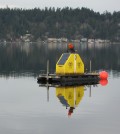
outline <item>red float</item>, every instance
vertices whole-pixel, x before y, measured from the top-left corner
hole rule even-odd
[[[106,86],[108,84],[108,80],[106,79],[101,79],[99,82],[102,86]]]
[[[101,80],[105,80],[106,79],[107,81],[108,75],[109,74],[105,71],[103,71],[99,73],[99,76]]]

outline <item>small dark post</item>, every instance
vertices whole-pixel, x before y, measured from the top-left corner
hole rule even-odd
[[[49,74],[49,60],[47,60],[47,82],[49,78],[49,76],[48,78]]]
[[[91,59],[90,61],[90,74],[92,69],[91,64]]]
[[[47,100],[49,103],[49,86],[47,82]]]

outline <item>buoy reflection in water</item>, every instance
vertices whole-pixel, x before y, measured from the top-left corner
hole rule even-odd
[[[72,116],[70,115],[72,114],[74,109],[78,106],[81,101],[83,96],[84,96],[84,86],[78,86],[74,87],[72,86],[70,87],[56,87],[56,95],[62,104],[62,105],[66,107],[66,109],[69,108],[68,112],[68,116]]]

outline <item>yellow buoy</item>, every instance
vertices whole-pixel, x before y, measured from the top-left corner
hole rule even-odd
[[[75,74],[83,74],[84,72],[84,64],[80,56],[78,55],[80,54],[74,53],[63,53],[58,61],[56,65],[56,74],[59,75],[60,73],[60,75]]]

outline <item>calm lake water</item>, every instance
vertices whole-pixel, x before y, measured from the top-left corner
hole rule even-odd
[[[37,81],[37,76],[41,73],[46,73],[46,62],[48,58],[50,62],[50,72],[55,72],[55,65],[61,54],[66,51],[66,44],[40,44],[35,43],[17,44],[0,44],[0,133],[3,134],[69,134],[79,134],[77,133],[86,134],[118,134],[120,131],[120,65],[120,44],[113,45],[111,44],[74,44],[77,51],[81,56],[85,64],[86,71],[89,71],[89,65],[90,59],[92,62],[92,71],[97,71],[105,70],[109,73],[108,84],[105,86],[100,85],[100,84],[92,86],[63,87],[60,88],[52,87],[49,88],[49,102],[48,100],[47,87],[40,87]],[[70,111],[70,107],[74,107],[72,106],[76,107],[71,112]],[[70,98],[76,98],[76,104],[74,99]]]

